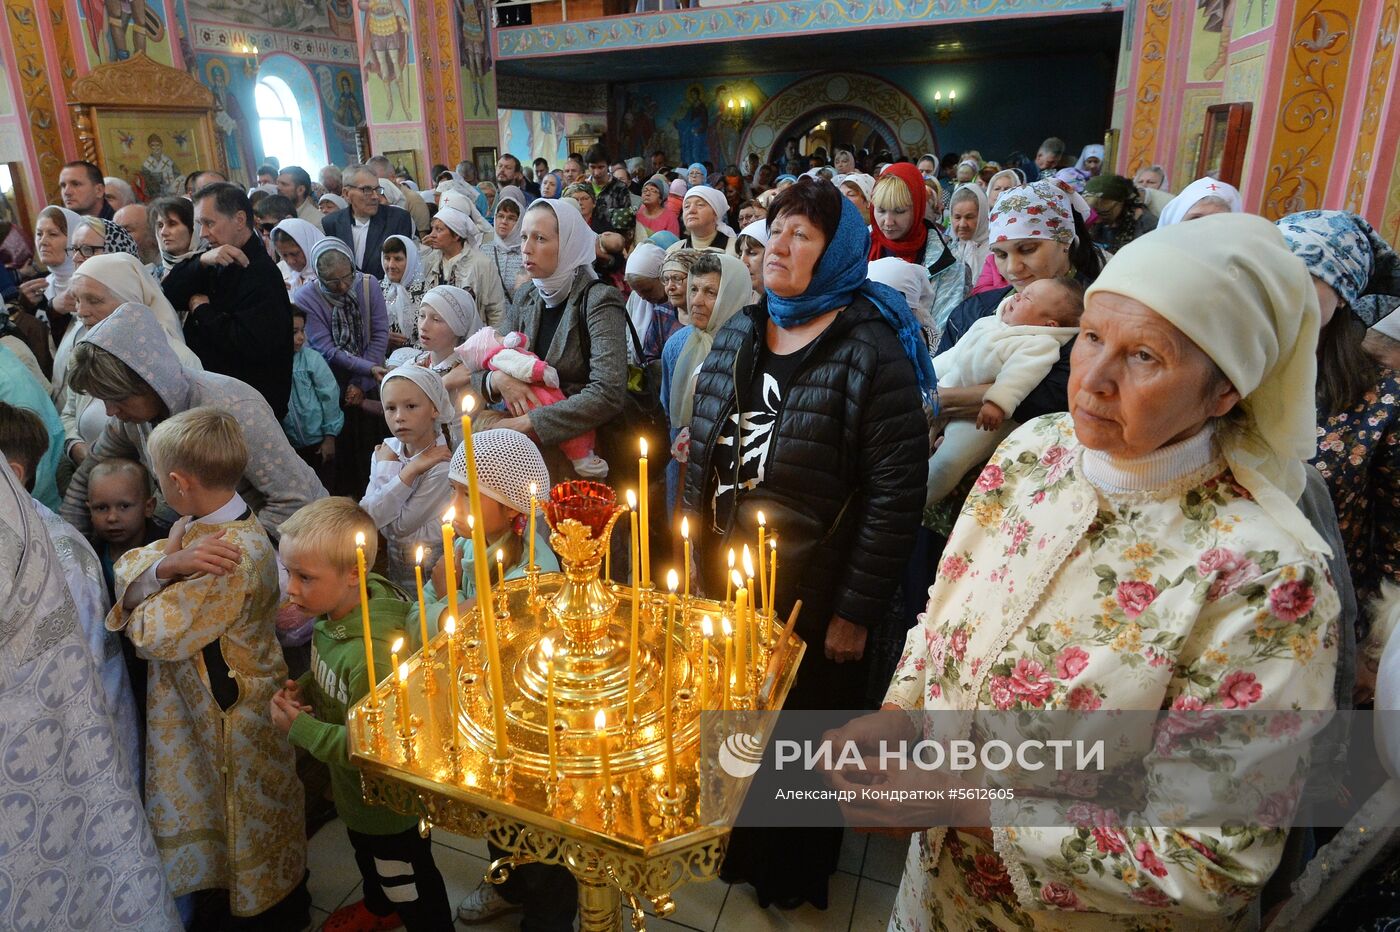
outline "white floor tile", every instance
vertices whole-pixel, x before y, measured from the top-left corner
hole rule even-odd
[[[870,836],[865,833],[859,833],[848,828],[843,832],[842,845],[838,861],[838,870],[858,875],[861,873],[867,850],[867,843]]]
[[[887,928],[894,904],[898,887],[862,877],[857,892],[853,917],[849,932],[884,932]]]
[[[910,838],[896,838],[879,834],[871,835],[864,864],[861,872],[862,876],[888,884],[898,885],[902,876],[910,844]]]
[[[734,888],[726,901],[714,932],[760,932],[764,930],[808,930],[824,932],[847,929],[850,923],[859,877],[838,871],[831,876],[829,884],[829,905],[827,910],[819,910],[809,905],[793,910],[782,910],[772,907],[765,909],[760,908],[751,888],[743,885]]]
[[[336,909],[351,891],[358,888],[361,877],[354,861],[353,852],[343,822],[336,818],[322,827],[308,842],[307,863],[310,874],[308,886],[313,906],[328,913]]]

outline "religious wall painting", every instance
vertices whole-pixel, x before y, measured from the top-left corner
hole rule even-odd
[[[1187,74],[1187,83],[1204,83],[1221,79],[1228,59],[1228,47],[1232,37],[1236,6],[1241,0],[1195,0]]]
[[[312,70],[322,102],[322,111],[325,115],[328,160],[333,164],[340,165],[355,161],[357,127],[364,122],[365,117],[362,105],[362,89],[357,71],[318,63]]]
[[[239,81],[235,87],[233,75],[241,74],[242,64],[211,55],[201,61],[202,80],[214,95],[218,108],[215,118],[216,127],[224,136],[224,144],[231,177],[241,178],[252,177],[254,166],[251,134],[254,124],[246,115],[257,112],[253,106],[250,82]]]
[[[686,86],[684,99],[673,111],[670,122],[676,134],[680,166],[709,160],[718,171],[741,157],[738,151],[739,142],[749,123],[768,97],[752,80],[740,79],[734,80],[712,79],[704,83],[694,83]],[[629,134],[625,125],[622,133],[625,140]],[[629,147],[627,151],[643,151]]]
[[[1235,0],[1235,15],[1232,36],[1233,41],[1274,26],[1280,0]]]
[[[158,197],[181,194],[185,175],[196,169],[216,164],[195,126],[203,114],[159,114],[113,111],[104,114],[97,130],[105,172],[127,180],[144,202]]]
[[[458,49],[462,67],[463,109],[468,117],[489,118],[495,109],[495,89],[488,29],[490,14],[487,4],[481,0],[452,0],[458,25]]]
[[[183,0],[191,19],[274,29],[351,41],[355,40],[354,25],[354,0]]]
[[[1169,165],[1170,177],[1181,187],[1198,177],[1196,167],[1205,141],[1202,136],[1202,129],[1208,108],[1221,102],[1221,91],[1215,88],[1188,88],[1182,92],[1182,107],[1174,156]]]
[[[166,22],[162,0],[80,0],[75,6],[82,29],[84,51],[91,66],[128,60],[133,54],[142,53],[164,65],[172,65],[171,35]]]
[[[375,123],[404,123],[421,121],[422,117],[418,91],[418,77],[413,50],[412,25],[409,12],[403,0],[356,0],[359,9],[363,11],[362,45],[366,91],[371,121]]]

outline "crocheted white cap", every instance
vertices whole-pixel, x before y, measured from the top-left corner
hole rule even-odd
[[[517,431],[506,429],[491,429],[472,433],[480,493],[522,514],[528,515],[530,508],[530,485],[535,483],[537,504],[543,501],[550,490],[550,476],[540,452],[529,438]],[[450,464],[449,475],[452,480],[464,485],[468,484],[464,445],[458,444]]]

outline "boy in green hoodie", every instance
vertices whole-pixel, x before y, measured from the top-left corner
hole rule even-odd
[[[323,927],[330,932],[368,932],[404,927],[411,931],[452,929],[453,919],[443,879],[434,862],[430,840],[419,836],[416,819],[364,802],[358,771],[348,759],[345,719],[349,708],[368,693],[354,538],[363,532],[367,565],[374,562],[377,537],[375,522],[348,497],[323,498],[301,508],[281,526],[279,551],[288,573],[287,596],[304,613],[315,616],[311,670],[297,681],[291,681],[271,699],[272,722],[293,742],[329,766],[336,808],[343,819],[364,881],[365,898],[334,913]],[[399,589],[373,573],[367,580],[376,670],[389,670],[391,641],[403,634],[409,606]]]

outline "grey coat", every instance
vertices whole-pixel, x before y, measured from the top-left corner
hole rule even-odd
[[[529,415],[540,446],[548,449],[587,431],[600,429],[614,421],[622,411],[627,386],[626,309],[620,294],[614,287],[595,280],[582,269],[577,272],[564,314],[548,348],[536,345],[545,303],[534,284],[528,283],[516,292],[498,329],[503,335],[518,330],[529,338],[529,348],[557,370],[565,401],[535,409]],[[499,401],[498,396],[485,392],[485,372],[473,374],[473,387],[484,396]],[[581,305],[587,290],[587,307]],[[586,335],[580,324],[586,320]]]

